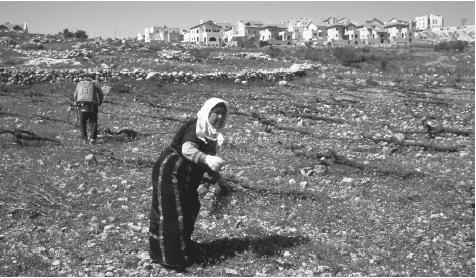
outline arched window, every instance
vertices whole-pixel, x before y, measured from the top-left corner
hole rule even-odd
[[[216,42],[216,38],[214,37],[210,37],[209,40],[211,42]]]

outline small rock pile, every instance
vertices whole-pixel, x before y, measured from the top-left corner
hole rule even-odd
[[[29,57],[36,58],[43,57],[41,58],[63,59],[70,59],[78,57],[92,57],[94,52],[90,50],[86,49],[74,49],[61,51],[51,50],[29,50],[15,49],[17,52],[25,55]]]
[[[9,37],[5,36],[4,37],[0,37],[0,45],[9,45],[13,44],[13,39]]]
[[[221,53],[218,55],[211,58],[211,59],[216,60],[224,60],[229,56],[234,56],[243,57],[248,59],[252,59],[262,61],[273,61],[277,60],[264,53],[258,52],[234,52],[232,53]]]
[[[158,52],[159,59],[174,60],[178,61],[195,62],[197,61],[197,59],[189,54],[189,53],[178,50],[167,49],[161,50],[163,51]],[[156,59],[156,62],[158,62],[158,59]]]

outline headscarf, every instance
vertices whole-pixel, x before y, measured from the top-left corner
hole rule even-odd
[[[229,112],[229,106],[227,102],[221,99],[213,97],[205,102],[197,114],[197,118],[196,133],[197,137],[206,143],[206,138],[215,141],[220,145],[224,142],[224,138],[222,134],[215,128],[209,123],[209,116],[211,111],[215,106],[219,104],[223,104],[226,108],[226,112],[225,117],[223,120],[225,126],[226,122]]]

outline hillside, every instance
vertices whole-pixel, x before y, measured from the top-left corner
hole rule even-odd
[[[415,38],[426,40],[437,43],[444,41],[459,40],[473,42],[475,41],[475,27],[473,24],[472,26],[458,27],[446,27],[439,29],[430,30],[419,32],[415,34]]]
[[[437,51],[427,46],[372,48],[368,49],[298,48],[227,49],[213,48],[196,49],[167,45],[147,45],[132,41],[54,42],[41,42],[43,48],[0,47],[2,65],[8,65],[0,74],[0,237],[0,276],[125,276],[129,277],[238,276],[276,277],[303,276],[333,277],[354,276],[455,276],[474,277],[475,155],[474,127],[475,123],[475,50],[472,44],[461,51]],[[222,173],[237,190],[226,196],[219,194],[217,187],[206,182],[200,187],[201,210],[193,236],[204,250],[201,260],[185,273],[170,271],[151,261],[148,254],[148,229],[151,200],[151,167],[183,122],[194,116],[204,101],[213,96],[228,100],[231,106],[228,126],[224,129],[225,143],[220,154],[229,162]],[[97,145],[85,145],[80,138],[76,110],[68,110],[76,81],[84,76],[84,69],[98,70],[106,95],[99,112],[99,133]],[[35,66],[25,69],[25,62],[33,60]],[[64,63],[46,63],[55,60],[68,61]]]

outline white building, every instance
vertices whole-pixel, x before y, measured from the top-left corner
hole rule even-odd
[[[174,42],[180,42],[181,38],[180,33],[180,29],[178,28],[173,28],[165,26],[163,27],[146,27],[144,31],[144,38],[145,42],[155,41]]]
[[[370,39],[377,39],[381,38],[381,34],[386,31],[384,31],[384,22],[381,21],[375,18],[373,18],[373,19],[365,21],[365,23],[358,29],[359,33],[359,39],[365,41],[369,40]]]
[[[199,24],[190,28],[189,34],[184,36],[184,41],[200,45],[215,46],[223,46],[223,38],[224,36],[223,27],[214,23],[211,19],[207,21]]]
[[[319,26],[312,22],[311,22],[303,29],[302,36],[305,42],[306,41],[310,41],[320,39],[324,39],[326,36],[326,31],[325,26]]]
[[[428,14],[430,15],[418,16],[420,17],[415,17],[416,25],[416,29],[419,30],[423,30],[437,28],[442,28],[443,26],[443,16]]]
[[[394,40],[411,38],[412,37],[410,28],[411,24],[411,22],[407,22],[398,19],[392,18],[389,22],[389,23],[384,26],[385,31],[388,33],[390,39]]]

